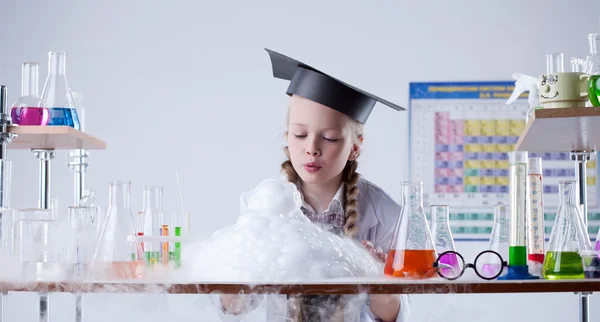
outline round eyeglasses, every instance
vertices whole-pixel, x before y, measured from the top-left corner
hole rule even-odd
[[[504,261],[500,254],[491,250],[487,250],[478,254],[475,259],[474,263],[469,263],[465,264],[464,258],[458,253],[454,251],[447,251],[439,255],[433,266],[440,277],[450,280],[454,280],[460,278],[464,273],[467,268],[472,268],[479,277],[486,280],[492,280],[497,278],[503,273],[504,267],[508,267],[508,263]]]

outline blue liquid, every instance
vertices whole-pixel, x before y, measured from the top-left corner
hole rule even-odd
[[[78,117],[77,111],[72,108],[63,108],[55,107],[50,109],[50,119],[47,126],[69,126],[74,128],[80,131],[80,123]]]

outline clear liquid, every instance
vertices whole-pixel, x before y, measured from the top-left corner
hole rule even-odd
[[[530,214],[528,220],[528,242],[527,244],[528,254],[544,254],[544,243],[545,239],[544,234],[544,220],[542,186],[542,175],[536,174],[531,174],[529,177],[530,199],[529,197]]]

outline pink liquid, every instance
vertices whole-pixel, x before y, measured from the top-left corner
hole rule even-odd
[[[447,277],[452,277],[456,276],[460,274],[461,268],[459,264],[458,258],[456,254],[444,254],[439,260],[439,264],[443,265],[441,271],[442,274]]]
[[[600,249],[600,240],[597,240],[595,243],[595,245],[594,250],[599,251]]]
[[[13,107],[11,113],[12,123],[16,125],[28,125],[32,126],[39,125],[44,126],[48,124],[50,114],[48,108],[32,107]]]
[[[489,277],[496,276],[503,268],[501,264],[484,264],[482,268],[482,272],[480,272],[481,275],[485,277]]]

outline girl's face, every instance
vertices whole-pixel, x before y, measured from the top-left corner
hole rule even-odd
[[[293,166],[305,184],[319,184],[331,182],[331,180],[341,180],[342,172],[348,160],[354,159],[359,147],[354,142],[349,124],[350,120],[346,115],[326,106],[295,95],[291,99],[287,137],[289,156]]]

